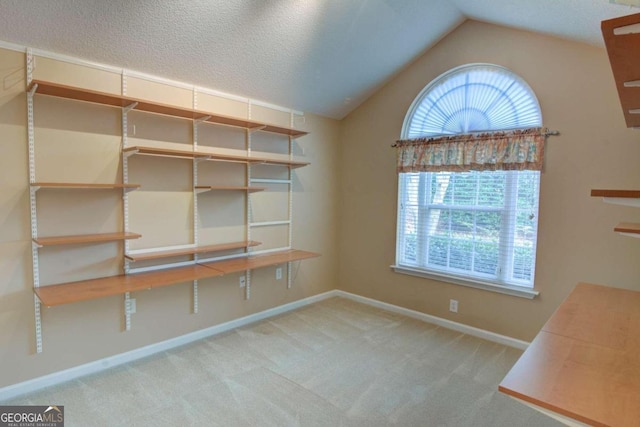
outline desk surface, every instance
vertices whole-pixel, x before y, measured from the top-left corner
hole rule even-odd
[[[535,405],[594,426],[640,426],[640,292],[582,283],[577,285],[570,295],[559,307],[498,387],[500,391]]]

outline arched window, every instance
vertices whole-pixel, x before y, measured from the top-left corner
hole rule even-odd
[[[395,271],[434,278],[450,282],[529,297],[535,296],[534,286],[540,172],[535,170],[473,170],[461,172],[453,171],[399,173],[398,227]],[[540,107],[534,93],[525,81],[506,68],[489,64],[470,64],[450,70],[427,85],[414,101],[405,118],[401,138],[408,139],[501,131],[542,126]]]

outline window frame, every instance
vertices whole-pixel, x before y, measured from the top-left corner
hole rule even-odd
[[[497,278],[489,277],[485,279],[481,277],[464,274],[464,270],[459,270],[463,273],[458,275],[455,270],[450,268],[442,269],[401,263],[404,259],[404,250],[403,246],[405,233],[403,225],[406,223],[402,205],[407,201],[408,192],[404,190],[405,180],[399,172],[398,176],[398,188],[396,226],[396,263],[390,267],[396,272],[431,279],[531,299],[535,298],[540,293],[535,290],[535,271],[539,225],[536,217],[536,236],[533,243],[533,259],[534,267],[532,272],[531,287],[527,284],[517,285],[517,280],[507,283],[504,279],[507,274],[512,274],[509,270],[513,265],[513,251],[500,250],[499,261],[502,266],[501,271]],[[529,90],[533,99],[537,105],[541,124],[542,120],[540,107],[534,92],[522,78],[506,68],[491,64],[466,64],[447,71],[432,81],[420,92],[411,105],[404,119],[401,135],[403,139],[408,136],[414,115],[427,95],[444,78],[453,73],[459,73],[461,69],[477,66],[487,66],[504,70]],[[505,184],[507,188],[511,188],[511,199],[518,196],[514,194],[515,178],[516,174],[506,174],[512,178],[507,178]],[[422,218],[429,209],[423,200],[418,200],[418,217]],[[501,227],[500,236],[501,243],[506,235],[515,232],[515,224],[508,227]],[[538,175],[537,190],[536,216],[538,215],[540,196],[540,175]],[[475,130],[472,132],[493,131],[506,131],[512,129],[493,129],[489,130]],[[430,180],[426,177],[420,179],[419,185],[424,186]],[[505,199],[505,206],[499,209],[504,217],[508,209]],[[424,199],[425,191],[418,190],[419,198]],[[512,225],[516,218],[506,218]],[[513,208],[512,217],[516,215],[517,209]],[[424,239],[423,246],[427,245],[428,239]],[[515,206],[515,199],[508,202]],[[424,135],[430,137],[436,137],[441,135]],[[464,212],[473,212],[478,210],[472,209]],[[422,172],[426,174],[432,174],[437,172]],[[415,244],[420,247],[419,242]]]

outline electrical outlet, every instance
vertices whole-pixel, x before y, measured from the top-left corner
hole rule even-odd
[[[137,310],[136,299],[130,299],[130,314],[135,314]]]
[[[282,278],[282,267],[278,267],[277,269],[276,267],[276,280],[281,280]]]
[[[246,285],[246,277],[243,275],[244,276],[240,276],[239,280],[240,288],[244,288]]]
[[[449,310],[450,312],[457,313],[458,311],[458,301],[453,299],[450,299]]]

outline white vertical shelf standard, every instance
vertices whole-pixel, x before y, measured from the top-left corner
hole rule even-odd
[[[28,135],[29,169],[30,199],[30,219],[32,243],[32,263],[33,287],[38,288],[40,284],[39,279],[39,261],[38,246],[34,241],[38,236],[37,228],[36,189],[32,186],[36,181],[35,156],[34,100],[34,95],[38,85],[34,85],[27,93],[27,103],[28,123],[27,127]],[[34,313],[35,327],[36,349],[36,353],[42,353],[42,336],[41,305],[37,296],[34,292]],[[31,48],[28,48],[26,53],[27,87],[29,87],[33,79],[34,62],[35,60]]]

